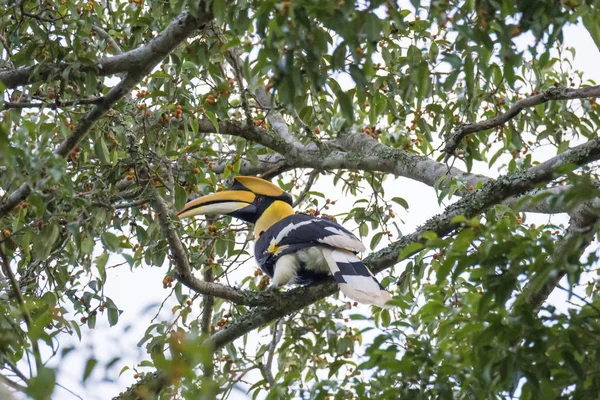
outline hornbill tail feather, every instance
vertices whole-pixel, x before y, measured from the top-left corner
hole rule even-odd
[[[358,302],[366,304],[372,304],[384,308],[392,307],[385,304],[392,299],[391,294],[384,289],[371,272],[356,256],[353,252],[341,249],[334,249],[324,248],[323,253],[329,267],[341,291],[348,297]]]

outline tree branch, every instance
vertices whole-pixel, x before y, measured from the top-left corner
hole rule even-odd
[[[548,262],[547,269],[536,273],[523,290],[522,298],[524,298],[532,305],[537,308],[541,307],[551,293],[558,285],[560,281],[567,273],[570,264],[578,264],[579,259],[592,241],[597,230],[598,217],[581,211],[573,214],[568,227],[564,236],[557,245],[553,254]]]
[[[523,109],[536,106],[552,100],[566,100],[596,97],[600,96],[600,85],[577,89],[565,88],[552,88],[541,93],[518,101],[504,113],[498,115],[488,120],[470,124],[464,124],[457,127],[449,138],[443,151],[446,153],[445,162],[451,157],[463,138],[472,133],[483,131],[502,125],[517,116]]]
[[[95,25],[92,25],[92,28],[101,38],[105,40],[105,41],[116,54],[122,54],[123,52],[119,45],[116,42],[109,34],[108,32],[99,26]]]
[[[145,374],[136,383],[131,386],[124,392],[115,397],[111,400],[142,400],[158,398],[158,394],[162,391],[162,389],[169,384],[167,375],[159,371]]]
[[[105,76],[123,73],[137,73],[151,66],[150,70],[179,44],[196,30],[212,19],[212,12],[205,12],[205,7],[202,3],[199,8],[199,16],[195,17],[185,12],[181,14],[166,28],[164,32],[143,46],[108,58],[99,58],[94,65],[83,65],[78,68],[77,72],[94,72],[99,76]],[[57,79],[61,77],[60,72],[69,67],[70,63],[58,63],[53,65],[24,67],[19,69],[0,72],[0,80],[6,88],[12,88],[33,83],[34,80],[46,80],[55,75]]]
[[[578,146],[566,152],[571,154],[563,157],[558,156],[526,171],[509,174],[485,183],[482,188],[465,196],[447,208],[443,213],[431,218],[414,232],[403,237],[386,248],[372,254],[362,261],[375,272],[380,272],[396,264],[398,255],[408,244],[423,241],[422,235],[426,232],[435,232],[440,238],[445,236],[461,225],[453,221],[455,217],[462,215],[467,218],[471,218],[510,197],[531,190],[540,183],[553,179],[553,170],[558,167],[570,163],[581,165],[589,161],[591,154],[600,154],[600,140],[593,140],[583,145]],[[290,313],[299,310],[316,301],[332,294],[338,290],[332,279],[312,286],[296,288],[285,293],[273,307],[255,308],[239,320],[213,335],[212,339],[217,349],[258,327]]]
[[[36,108],[43,108],[48,107],[56,103],[48,102],[3,102],[4,109],[13,109]],[[104,101],[104,97],[95,97],[91,98],[86,98],[73,101],[68,101],[60,103],[60,107],[66,107],[76,105],[83,105],[98,104]]]
[[[127,76],[108,92],[101,103],[96,105],[81,118],[72,134],[67,137],[57,148],[54,153],[64,158],[70,153],[89,131],[98,120],[116,103],[128,93],[163,59],[183,41],[194,33],[198,26],[207,22],[212,18],[212,13],[205,13],[197,17],[185,12],[177,17],[164,31],[145,46],[116,57],[130,57],[137,62],[129,61],[135,67],[124,71],[130,71]],[[0,206],[0,217],[4,216],[31,193],[32,189],[28,183],[23,183],[16,192],[11,194]],[[0,82],[4,80],[0,72]],[[140,59],[143,63],[137,64]]]
[[[273,130],[281,139],[295,147],[301,147],[302,145],[294,135],[290,133],[288,125],[280,112],[274,108],[272,97],[270,96],[262,85],[258,85],[254,91],[254,95],[260,107],[267,112],[266,117],[267,121],[270,123]],[[240,86],[240,90],[244,90],[241,85],[242,78],[248,81],[247,77],[243,77],[242,61],[238,54],[233,51],[230,51],[227,58],[236,73],[236,77]]]
[[[425,184],[432,187],[438,185],[442,188],[453,179],[461,180],[465,186],[465,191],[457,191],[455,195],[464,196],[469,194],[469,187],[476,188],[492,179],[483,175],[468,173],[459,169],[407,151],[386,146],[367,135],[359,132],[352,132],[333,141],[323,143],[323,150],[311,144],[303,146],[291,145],[272,132],[261,128],[249,125],[242,121],[220,121],[219,132],[226,135],[241,137],[261,144],[279,153],[287,169],[302,168],[325,170],[345,169],[387,173],[408,178]],[[569,164],[564,160],[580,152],[589,153],[589,157],[584,157],[577,165],[581,166],[599,158],[598,141],[595,139],[582,145],[572,148],[549,160],[532,168],[529,172],[536,173],[543,170],[551,173],[559,165]],[[522,202],[517,197],[504,200],[510,205],[520,204],[520,210],[527,212],[554,213],[572,212],[562,204],[556,204],[550,196],[540,202]],[[199,120],[199,130],[204,133],[214,133],[215,129],[209,120]],[[558,195],[570,188],[548,189],[546,194]],[[600,200],[589,211],[600,215]],[[446,178],[446,182],[438,183],[442,178]],[[544,194],[542,191],[535,194]]]
[[[206,282],[198,279],[194,276],[182,243],[179,236],[173,227],[169,215],[169,209],[163,198],[157,193],[156,189],[151,189],[153,190],[151,202],[160,223],[163,234],[167,240],[169,247],[177,272],[177,278],[184,285],[197,293],[219,297],[233,302],[239,304],[254,304],[252,300],[253,295],[247,295],[243,292],[227,286],[211,282]]]
[[[309,175],[309,176],[304,188],[293,203],[292,207],[297,207],[304,199],[312,187],[320,173],[321,172],[317,170],[313,170]]]
[[[471,218],[508,198],[534,189],[539,183],[546,182],[554,178],[553,173],[554,169],[569,163],[581,165],[600,153],[600,140],[593,140],[587,143],[567,151],[568,155],[561,155],[528,170],[506,175],[494,180],[490,179],[480,189],[468,194],[447,208],[443,213],[431,218],[415,231],[403,237],[386,248],[371,254],[362,261],[375,273],[380,272],[397,264],[399,254],[407,245],[417,242],[424,242],[423,233],[432,231],[442,238],[461,226],[453,219],[460,215]],[[295,288],[281,294],[274,291],[266,291],[259,294],[267,300],[266,306],[256,307],[231,324],[213,335],[210,339],[214,348],[218,349],[250,332],[275,320],[305,307],[338,291],[338,287],[331,277],[317,284]]]

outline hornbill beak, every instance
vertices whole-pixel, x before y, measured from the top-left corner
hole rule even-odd
[[[225,190],[200,197],[187,203],[182,210],[176,214],[182,219],[197,215],[227,215],[242,210],[249,214],[256,213],[256,207],[252,204],[256,198],[255,194],[249,191],[239,190]]]
[[[279,187],[270,182],[255,177],[243,176],[237,176],[229,189],[204,196],[189,202],[185,206],[177,215],[181,218],[185,218],[197,215],[229,215],[242,220],[253,223],[265,212],[269,206],[279,201],[285,203],[291,206],[293,202],[291,195],[285,192]]]

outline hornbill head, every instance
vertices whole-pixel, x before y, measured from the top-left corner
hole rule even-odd
[[[234,177],[234,182],[229,189],[203,196],[187,203],[177,214],[181,219],[197,215],[228,215],[254,224],[265,214],[271,215],[270,220],[277,215],[286,216],[294,213],[291,207],[293,201],[291,195],[272,183],[256,177],[244,176]]]

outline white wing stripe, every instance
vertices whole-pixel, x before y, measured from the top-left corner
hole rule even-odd
[[[304,225],[306,225],[314,222],[316,220],[306,220],[308,221],[304,221],[294,224],[295,223],[290,224],[281,230],[277,236],[275,238],[275,243],[279,243],[280,242],[294,230]]]
[[[359,262],[360,260],[353,254],[346,251],[333,250],[332,255],[333,257],[336,262],[345,263]]]
[[[361,242],[354,238],[344,234],[345,235],[334,235],[322,238],[317,240],[319,242],[337,248],[341,248],[346,249],[352,251],[361,252],[365,250],[364,246]]]

